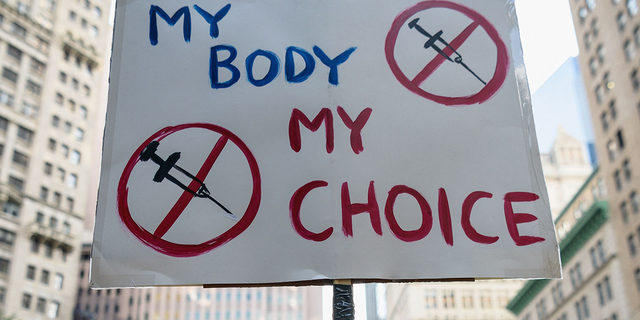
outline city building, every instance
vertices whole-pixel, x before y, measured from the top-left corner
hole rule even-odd
[[[523,288],[509,303],[507,307],[521,320],[544,319],[557,319],[561,320],[572,319],[605,319],[609,320],[632,319],[635,311],[629,308],[625,290],[626,285],[621,256],[625,248],[618,246],[615,227],[606,198],[607,194],[605,184],[600,172],[597,168],[555,221],[560,242],[561,260],[563,267],[563,279],[544,279],[528,281]]]
[[[582,79],[582,74],[577,57],[569,57],[531,96],[538,144],[540,152],[549,152],[558,134],[558,129],[561,125],[564,131],[584,144],[583,149],[587,155],[586,160],[594,166],[597,162],[594,144],[594,136],[589,111],[586,92]]]
[[[2,70],[0,80],[0,208],[0,308],[5,316],[14,316],[18,319],[71,319],[75,305],[83,220],[87,212],[87,196],[95,146],[94,141],[102,132],[102,127],[95,122],[104,111],[103,102],[106,95],[111,28],[109,21],[111,0],[1,0],[0,5],[0,62]]]
[[[513,299],[523,286],[523,280],[479,280],[474,282],[445,282],[390,284],[386,287],[388,320],[396,320],[455,319],[459,320],[494,319],[517,319],[506,307],[508,302]],[[579,210],[586,210],[593,200],[571,199],[575,194],[585,189],[585,180],[592,181],[594,177],[591,166],[586,161],[582,143],[568,134],[560,126],[550,151],[541,155],[545,179],[550,199],[550,204],[553,215],[563,217],[570,209],[561,210],[570,201],[579,203]],[[604,194],[604,181],[596,179],[595,198],[600,199]],[[572,225],[568,225],[566,230],[559,231],[564,236]],[[572,215],[580,217],[579,212]]]
[[[194,286],[188,287],[182,286],[143,288],[103,289],[95,290],[90,288],[89,278],[91,245],[87,242],[83,247],[79,277],[80,281],[77,290],[77,302],[74,319],[79,320],[322,320],[322,287],[257,287],[235,288],[206,288]]]
[[[640,64],[638,52],[640,45],[640,18],[637,0],[580,1],[569,0],[580,50],[579,59],[587,94],[594,131],[596,150],[599,156],[599,174],[604,180],[608,191],[609,213],[611,222],[619,251],[617,257],[620,261],[622,282],[624,286],[626,310],[633,310],[626,319],[640,319],[640,259],[637,249],[640,245],[640,181],[638,174],[640,170]]]
[[[569,135],[560,124],[558,128],[556,137],[552,146],[549,152],[541,154],[541,160],[548,194],[552,216],[555,219],[571,197],[576,193],[593,170],[590,164],[585,161],[583,151],[583,144],[577,139]]]

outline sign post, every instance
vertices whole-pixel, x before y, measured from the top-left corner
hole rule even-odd
[[[355,320],[355,308],[353,296],[353,288],[350,280],[334,280],[333,289],[333,320]]]
[[[93,287],[172,285],[232,286],[330,284],[337,279],[350,279],[350,283],[447,279],[502,278],[547,278],[560,276],[559,252],[538,153],[532,114],[512,0],[311,0],[300,2],[285,0],[206,2],[175,0],[140,1],[119,0],[117,4],[108,110],[92,258]],[[336,307],[353,305],[340,297],[349,290],[336,282]],[[353,316],[352,307],[336,309],[336,317]]]

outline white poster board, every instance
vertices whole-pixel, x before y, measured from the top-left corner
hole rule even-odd
[[[117,2],[112,71],[92,263],[93,287],[208,284],[233,285],[296,283],[331,279],[392,280],[455,278],[535,278],[560,276],[559,253],[541,169],[513,2],[502,0],[395,0],[277,0],[213,2],[123,0]]]

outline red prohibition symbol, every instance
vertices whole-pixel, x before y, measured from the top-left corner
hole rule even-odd
[[[261,198],[261,183],[258,165],[252,153],[243,141],[234,134],[226,129],[216,125],[205,123],[191,123],[173,126],[164,128],[155,133],[140,145],[128,161],[120,178],[117,190],[117,205],[120,218],[126,227],[144,244],[163,254],[175,257],[192,257],[208,252],[225,244],[239,235],[247,229],[254,219],[258,211]],[[198,189],[198,181],[204,180],[227,143],[230,142],[236,145],[247,159],[253,183],[252,194],[247,208],[244,214],[229,230],[214,238],[199,244],[181,244],[163,240],[162,236],[168,231],[195,195],[185,190],[155,231],[151,233],[133,220],[128,203],[128,181],[135,166],[140,160],[140,156],[144,149],[153,141],[160,141],[173,133],[190,128],[198,128],[212,131],[221,135],[202,166],[198,171],[189,187],[192,190]]]
[[[416,4],[402,12],[395,18],[385,40],[385,53],[387,61],[394,75],[401,84],[411,91],[425,98],[447,106],[462,105],[468,105],[485,102],[493,96],[502,86],[507,74],[509,63],[509,59],[506,46],[499,36],[498,32],[488,20],[477,12],[459,4],[443,0],[428,0]],[[435,95],[422,89],[420,85],[440,67],[447,60],[462,65],[485,85],[479,92],[468,96],[452,97]],[[411,29],[416,29],[429,38],[425,47],[432,46],[438,53],[413,79],[409,79],[398,66],[394,52],[399,32],[406,24]],[[482,27],[495,45],[497,50],[496,67],[493,76],[488,82],[484,81],[463,64],[461,56],[456,52],[460,47],[478,27]],[[417,25],[417,19],[413,19],[410,23],[408,20],[417,13],[431,8],[440,8],[451,9],[459,12],[471,19],[472,23],[450,42],[446,43],[440,36],[442,31],[432,35]],[[458,56],[455,60],[450,57]]]

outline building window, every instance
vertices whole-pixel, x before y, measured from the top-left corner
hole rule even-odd
[[[71,122],[67,122],[69,121],[65,122],[64,128],[64,132],[66,133],[70,133],[71,131],[72,126]]]
[[[54,192],[53,199],[53,205],[56,207],[60,207],[61,203],[61,198],[62,198],[60,193],[58,192]]]
[[[575,303],[576,312],[578,320],[582,320],[590,318],[589,317],[589,310],[588,308],[586,296],[583,296],[582,298]]]
[[[49,52],[50,46],[49,42],[39,37],[36,37],[36,48],[42,52],[46,54],[50,53]]]
[[[8,106],[13,106],[15,101],[14,96],[0,90],[0,103],[4,104]],[[6,125],[3,130],[4,131],[6,132]]]
[[[634,91],[638,91],[638,90],[640,87],[640,81],[638,77],[638,69],[635,69],[631,72],[630,77],[630,78]]]
[[[613,299],[611,286],[610,281],[608,276],[605,276],[603,280],[603,284],[605,291],[607,300],[611,301]]]
[[[596,4],[595,0],[587,0],[585,1],[588,9],[589,10],[591,11],[595,9],[596,5]]]
[[[8,181],[10,186],[21,192],[23,191],[24,184],[23,180],[20,179],[13,176],[10,176]],[[6,210],[5,212],[7,212]]]
[[[63,225],[63,233],[67,235],[70,234],[70,230],[71,226],[68,222],[64,222]]]
[[[76,128],[75,133],[75,137],[77,141],[82,141],[84,137],[84,131],[82,129],[78,128]]]
[[[19,1],[18,0],[17,7],[18,13],[22,15],[28,15],[30,9],[29,6]]]
[[[90,96],[91,90],[89,86],[85,85],[84,86],[85,96],[88,97]]]
[[[29,294],[25,293],[23,294],[22,303],[22,307],[25,309],[30,309],[32,296]]]
[[[636,254],[636,248],[634,236],[635,235],[631,234],[627,237],[627,239],[629,250],[630,256],[634,257]]]
[[[93,25],[95,26],[92,26],[89,30],[90,35],[95,38],[97,37],[99,32],[97,26]]]
[[[631,192],[630,197],[630,201],[632,210],[634,214],[636,214],[640,212],[640,197],[639,197],[637,192],[635,190]]]
[[[73,174],[70,174],[67,180],[67,184],[69,188],[76,188],[77,184],[77,175],[72,173]]]
[[[584,37],[583,36],[585,48],[587,50],[589,50],[591,46],[591,36],[590,32],[585,32]]]
[[[61,145],[61,149],[62,155],[66,158],[67,158],[69,154],[69,147],[67,145],[63,144]]]
[[[29,157],[26,155],[20,152],[14,150],[14,152],[12,160],[14,164],[19,166],[23,169],[27,168],[29,163]]]
[[[59,310],[60,304],[58,301],[52,301],[49,307],[48,314],[47,314],[49,318],[54,319],[58,317]]]
[[[33,131],[30,130],[21,126],[19,126],[17,134],[18,138],[19,138],[25,143],[29,144],[32,142],[34,134]]]
[[[28,80],[26,85],[26,89],[28,93],[39,96],[41,93],[42,89],[40,85],[30,80]]]
[[[0,116],[0,131],[4,131],[2,132],[6,133],[8,126],[8,119],[5,118]],[[1,94],[0,92],[0,96],[1,98]]]
[[[46,241],[44,242],[45,252],[45,256],[49,258],[53,257],[53,245],[50,241]]]
[[[17,83],[18,78],[18,74],[10,69],[9,69],[5,67],[3,69],[2,77],[10,82],[14,83],[13,84]]]
[[[590,70],[592,75],[595,75],[599,66],[598,62],[595,58],[591,58],[589,64]]]
[[[47,146],[50,151],[55,151],[56,147],[56,143],[57,144],[55,140],[53,139],[49,139],[48,145]]]
[[[443,307],[446,309],[455,308],[454,291],[449,290],[445,290],[443,293]]]
[[[50,272],[47,270],[42,270],[41,277],[41,283],[47,285],[49,284],[49,280]],[[45,243],[45,248],[47,245],[47,243]]]
[[[583,23],[588,14],[588,9],[584,7],[581,7],[578,12],[578,14],[580,18],[580,22]]]
[[[598,268],[599,264],[597,256],[596,250],[593,246],[589,251],[592,263],[593,268],[596,269]]]
[[[48,197],[48,193],[49,191],[47,187],[42,186],[40,190],[39,196],[42,201],[47,201]]]
[[[629,159],[625,159],[622,164],[622,168],[624,173],[625,179],[625,180],[630,181],[632,176],[631,169],[629,163]]]
[[[620,31],[622,32],[624,29],[628,20],[626,13],[622,11],[620,11],[617,16],[617,22],[619,30]]]
[[[3,204],[3,211],[7,214],[15,217],[19,217],[20,208],[20,204],[17,203],[10,199]],[[21,180],[17,179],[15,179],[20,181],[13,181],[16,183],[21,182]],[[19,189],[20,192],[23,189]],[[16,186],[13,187],[17,188]],[[11,184],[11,179],[10,182]]]
[[[19,62],[21,61],[22,53],[23,55],[22,51],[15,47],[11,45],[8,45],[7,50],[7,55],[13,58],[18,62]]]
[[[74,199],[70,197],[67,197],[67,204],[69,212],[73,212],[74,206]]]
[[[638,8],[637,1],[635,0],[627,0],[626,5],[630,16],[635,16],[638,12],[639,9]]]
[[[87,108],[85,106],[81,106],[80,109],[80,114],[82,118],[86,119],[87,117]]]
[[[31,71],[35,74],[39,76],[44,76],[46,68],[46,65],[40,61],[34,58],[32,58],[31,61]]]
[[[39,224],[43,224],[44,222],[44,214],[41,212],[37,212],[37,213],[36,217],[35,222]]]
[[[636,54],[636,50],[635,46],[630,40],[626,40],[623,47],[624,48],[625,56],[627,60],[627,61],[631,61],[635,58]]]
[[[602,103],[602,102],[604,99],[604,89],[602,85],[600,84],[598,84],[595,89],[596,98],[598,103]]]
[[[58,127],[59,127],[60,122],[60,118],[56,115],[53,115],[52,118],[51,124],[52,126],[57,128]]]
[[[602,44],[601,44],[597,47],[596,51],[598,58],[599,62],[602,63],[604,62],[604,59],[606,54],[606,50]]]
[[[70,162],[75,165],[79,164],[80,163],[81,155],[79,151],[75,150],[71,153],[70,160]]]
[[[64,169],[60,168],[58,168],[58,176],[61,182],[64,182],[65,180],[66,171]]]
[[[35,280],[35,276],[36,270],[35,266],[29,265],[27,268],[26,278],[30,280]]]
[[[572,285],[575,290],[582,282],[581,266],[580,263],[576,263],[575,267],[571,269],[570,270],[570,276]]]
[[[616,102],[615,100],[611,100],[609,104],[609,109],[610,115],[612,120],[615,120],[617,117],[617,113]]]
[[[608,130],[609,126],[608,120],[608,116],[606,111],[603,111],[600,117],[601,121],[601,123],[603,130],[604,131],[606,132]]]
[[[12,32],[19,37],[24,38],[26,37],[27,32],[26,28],[23,27],[19,24],[15,22],[13,22],[12,25]]]
[[[472,309],[474,304],[473,301],[473,292],[471,291],[464,291],[462,294],[462,307],[466,309]]]
[[[58,221],[55,217],[51,217],[49,221],[49,227],[56,230]]]
[[[30,238],[31,242],[31,246],[30,246],[32,254],[33,253],[38,253],[39,251],[40,242],[38,237],[34,236]]]
[[[45,313],[46,304],[46,300],[44,298],[40,297],[39,297],[37,301],[36,308],[36,312],[41,313]]]
[[[635,271],[635,276],[636,284],[639,292],[640,290],[640,268],[637,268]]]
[[[622,180],[620,176],[620,171],[618,170],[616,170],[613,175],[614,181],[616,188],[617,191],[621,191],[622,189]]]
[[[9,245],[13,245],[14,242],[16,237],[16,234],[13,232],[3,228],[0,228],[0,243],[3,243]]]
[[[615,160],[617,156],[618,149],[618,145],[615,140],[609,140],[607,144],[607,149],[609,158],[611,162],[615,161]]]
[[[547,311],[546,307],[545,300],[543,297],[536,305],[536,310],[538,317],[538,319],[545,319],[547,316]]]
[[[437,304],[436,303],[436,291],[434,290],[427,290],[425,293],[425,307],[428,309],[432,309],[436,308]]]

